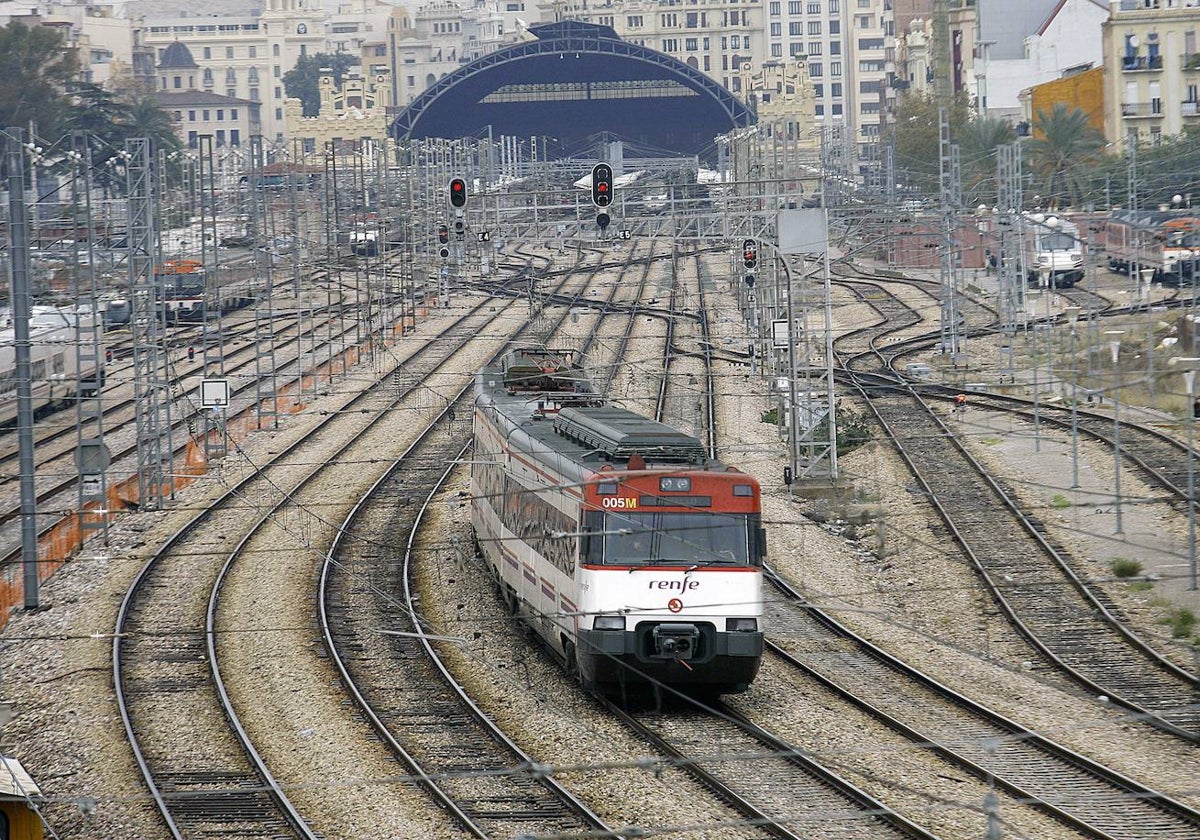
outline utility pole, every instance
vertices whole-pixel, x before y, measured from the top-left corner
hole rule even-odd
[[[18,413],[19,478],[24,605],[25,609],[36,609],[40,606],[37,534],[36,529],[36,505],[31,376],[31,345],[30,338],[31,290],[28,209],[26,205],[25,178],[27,173],[23,144],[24,133],[20,127],[10,127],[6,131],[9,202],[9,246],[11,266],[11,287]]]
[[[961,208],[961,175],[958,143],[952,143],[946,109],[939,107],[939,159],[941,224],[942,232],[941,255],[941,353],[950,355],[951,367],[957,367],[960,351],[958,298],[959,280],[958,214]]]

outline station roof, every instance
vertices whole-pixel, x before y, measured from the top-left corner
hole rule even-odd
[[[620,39],[610,27],[570,20],[529,28],[536,39],[520,43],[482,57],[437,81],[402,111],[392,128],[398,139],[451,138],[486,135],[490,126],[493,135],[540,136],[552,138],[551,156],[581,151],[594,136],[605,134],[673,154],[701,154],[711,146],[716,135],[754,123],[753,113],[733,94],[696,69],[668,55]]]

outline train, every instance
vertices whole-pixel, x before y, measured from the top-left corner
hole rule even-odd
[[[747,690],[758,672],[763,652],[763,567],[767,544],[760,511],[760,487],[752,476],[709,457],[699,439],[602,399],[570,351],[517,346],[477,373],[474,397],[474,452],[471,462],[472,523],[478,548],[509,610],[533,630],[555,658],[590,691],[610,696],[650,690],[708,697]]]
[[[1200,258],[1200,219],[1190,210],[1114,210],[1102,224],[1101,231],[1110,269],[1123,273],[1150,271],[1150,280],[1175,286],[1193,283],[1197,270],[1197,262]]]
[[[103,385],[105,378],[102,352],[77,354],[78,342],[90,340],[86,319],[94,317],[91,313],[69,308],[37,305],[32,307],[29,327],[30,341],[32,407],[35,416],[66,405],[77,396],[94,396]],[[16,422],[18,411],[16,368],[15,329],[8,314],[0,333],[0,426],[10,426]],[[80,354],[84,360],[80,366]]]
[[[165,322],[169,324],[194,323],[203,322],[205,315],[206,276],[203,264],[196,260],[179,259],[167,261],[154,267],[154,281],[158,290]]]
[[[1072,287],[1084,278],[1083,244],[1076,224],[1060,217],[1051,224],[1052,219],[1043,221],[1034,216],[1026,220],[1022,242],[1026,279],[1030,285],[1039,285],[1044,281],[1052,288]]]

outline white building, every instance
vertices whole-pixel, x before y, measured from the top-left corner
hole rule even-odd
[[[1103,61],[1101,29],[1109,15],[1108,6],[1099,0],[1014,0],[1010,3],[980,3],[978,8],[980,45],[976,71],[982,81],[980,93],[980,110],[989,116],[1018,120],[1023,112],[1019,94],[1029,87],[1059,78],[1066,70],[1083,66],[1100,66]]]

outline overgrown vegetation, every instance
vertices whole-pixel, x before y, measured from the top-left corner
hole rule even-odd
[[[1164,618],[1160,619],[1160,623],[1169,626],[1173,638],[1181,639],[1191,636],[1196,630],[1197,619],[1195,613],[1187,608],[1173,607]]]
[[[1071,503],[1069,499],[1062,494],[1057,494],[1050,500],[1050,507],[1057,509],[1063,509],[1071,507]]]
[[[1115,577],[1124,579],[1135,577],[1141,574],[1143,569],[1142,563],[1138,560],[1118,557],[1113,559],[1109,565]]]
[[[871,436],[869,423],[864,416],[853,411],[839,406],[837,410],[837,420],[838,424],[836,445],[838,457],[846,455],[869,441]],[[813,433],[814,440],[826,440],[829,434],[828,415],[817,426]],[[778,408],[773,408],[762,413],[760,417],[761,422],[774,425],[778,423]]]

